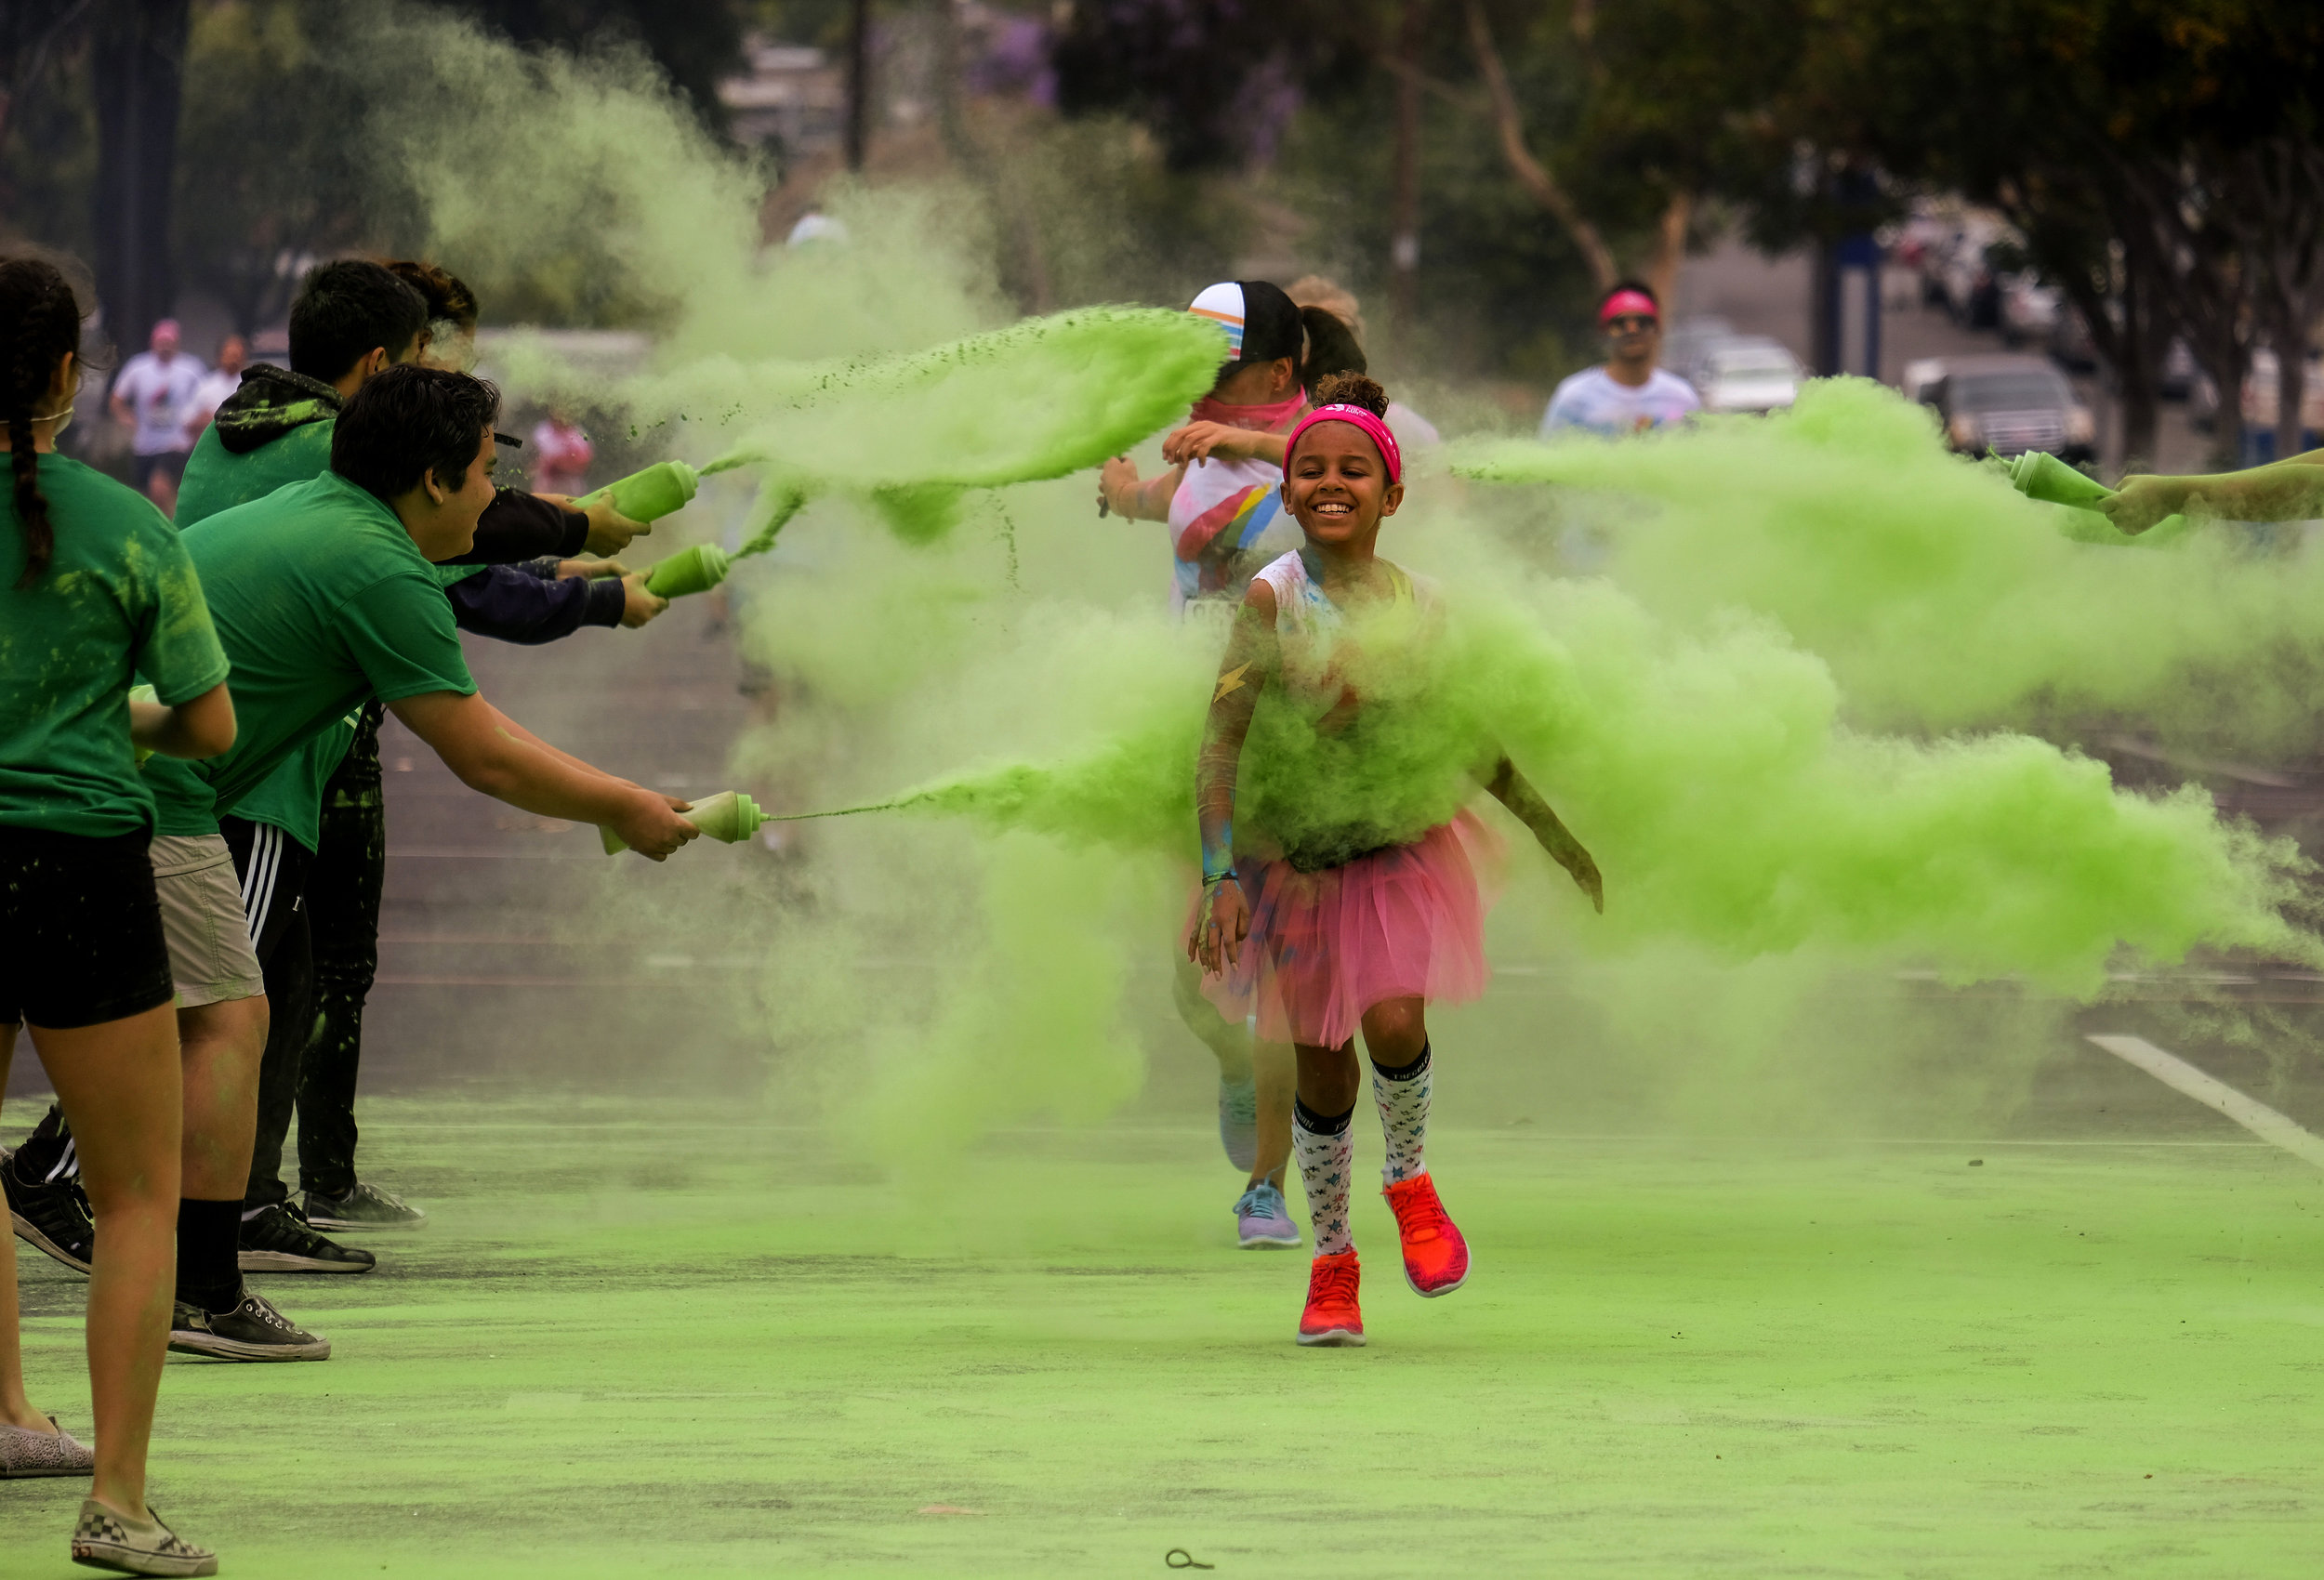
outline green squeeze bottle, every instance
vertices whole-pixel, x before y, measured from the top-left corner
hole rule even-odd
[[[688,547],[655,563],[646,574],[645,587],[657,597],[671,599],[709,589],[724,580],[730,569],[730,558],[718,545],[705,544]]]
[[[609,494],[615,508],[623,515],[639,522],[650,522],[680,510],[693,498],[698,489],[700,474],[690,465],[675,460],[657,463],[619,480],[575,501],[582,508]]]
[[[720,792],[694,802],[691,810],[678,814],[699,829],[704,836],[730,844],[750,838],[766,820],[762,810],[746,792]],[[615,854],[628,847],[612,828],[601,825],[601,842],[606,854]]]
[[[2019,492],[2034,499],[2086,509],[2094,509],[2098,502],[2112,495],[2112,491],[2049,453],[2029,450],[2018,455],[2010,467],[2010,480]]]
[[[2125,541],[2098,508],[2098,504],[2115,493],[2049,453],[2027,451],[2007,465],[2010,481],[2021,493],[2033,499],[2066,506],[2099,518],[2088,533],[2078,528],[2067,535],[2092,542],[2119,543]],[[2185,525],[2185,517],[2175,514],[2161,520],[2132,542],[2156,547],[2179,536]]]

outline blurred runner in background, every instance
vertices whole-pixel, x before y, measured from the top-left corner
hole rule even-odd
[[[180,327],[174,319],[162,319],[152,329],[149,351],[131,357],[114,378],[109,406],[115,420],[133,428],[134,482],[165,514],[174,515],[179,482],[193,441],[185,429],[188,416],[206,373],[200,361],[180,351]]]
[[[1642,282],[1623,281],[1609,288],[1599,306],[1598,320],[1609,353],[1605,364],[1567,377],[1556,388],[1538,431],[1545,440],[1564,430],[1578,429],[1611,437],[1630,435],[1681,422],[1701,408],[1700,397],[1687,381],[1657,366],[1662,343],[1658,302],[1651,287]]]
[[[561,409],[553,408],[533,431],[532,441],[536,452],[534,463],[534,489],[536,494],[577,495],[587,492],[587,472],[594,457],[593,447],[584,431]]]
[[[247,362],[246,344],[240,336],[228,335],[221,343],[216,366],[203,378],[188,406],[183,430],[189,453],[204,430],[211,424],[219,406],[237,390]]]
[[[1368,336],[1357,297],[1332,279],[1317,274],[1304,275],[1287,289],[1289,298],[1301,309],[1318,308],[1333,315],[1345,324],[1359,344],[1368,344]],[[1424,417],[1399,401],[1391,400],[1385,420],[1402,450],[1406,453],[1435,446],[1443,442],[1439,430]]]

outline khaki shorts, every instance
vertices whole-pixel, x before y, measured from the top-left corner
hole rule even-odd
[[[189,1008],[262,994],[263,974],[252,941],[232,856],[223,836],[155,836],[150,849],[178,1008]]]

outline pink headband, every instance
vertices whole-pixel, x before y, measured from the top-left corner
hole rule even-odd
[[[1287,469],[1301,435],[1312,426],[1326,421],[1346,422],[1359,428],[1372,441],[1381,454],[1391,485],[1400,481],[1401,459],[1396,441],[1385,423],[1367,410],[1352,404],[1330,404],[1316,409],[1301,419],[1292,431],[1285,451]]]
[[[1600,309],[1598,321],[1602,328],[1617,317],[1631,314],[1641,314],[1658,322],[1658,309],[1653,300],[1642,292],[1627,289],[1617,292],[1606,300]]]

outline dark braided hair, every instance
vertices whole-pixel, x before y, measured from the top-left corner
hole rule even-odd
[[[46,502],[38,487],[33,423],[36,406],[45,400],[61,358],[79,349],[81,316],[74,295],[61,273],[52,265],[35,258],[0,261],[0,412],[5,414],[9,435],[14,509],[24,536],[27,561],[17,586],[29,588],[47,568],[54,554],[54,530]]]

